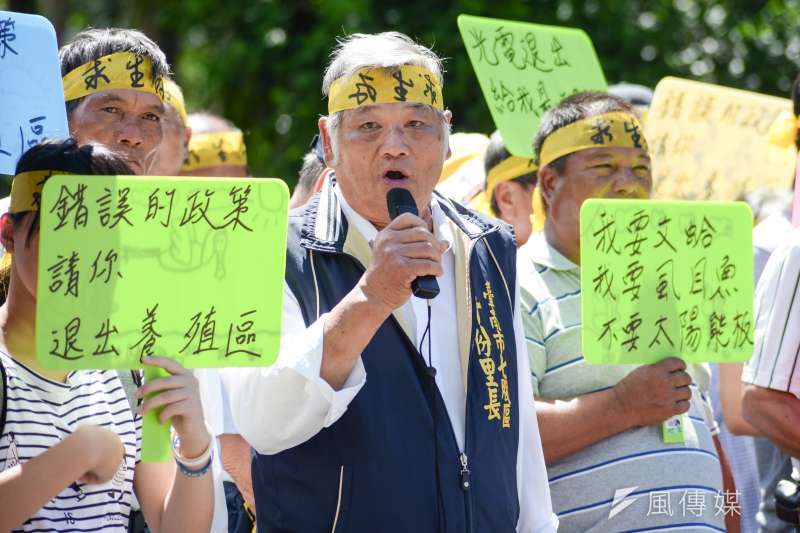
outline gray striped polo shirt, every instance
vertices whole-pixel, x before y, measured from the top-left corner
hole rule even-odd
[[[547,467],[554,511],[560,519],[560,532],[724,531],[724,517],[736,495],[724,495],[719,461],[711,435],[707,394],[710,373],[707,365],[690,365],[689,372],[693,377],[691,406],[684,429],[685,442],[680,444],[663,444],[660,425],[631,429],[600,442]],[[611,388],[629,373],[636,365],[590,365],[583,359],[581,345],[580,268],[548,245],[542,233],[536,235],[520,250],[518,268],[522,302],[522,313],[531,367],[534,393],[539,399],[553,400],[569,398]]]

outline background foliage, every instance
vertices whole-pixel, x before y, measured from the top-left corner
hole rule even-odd
[[[787,95],[800,63],[800,0],[730,0],[723,3],[699,0],[593,0],[463,0],[457,3],[438,0],[409,0],[393,3],[365,0],[138,0],[0,0],[0,8],[41,14],[52,20],[62,44],[86,26],[137,27],[156,40],[167,53],[179,83],[184,87],[190,109],[208,109],[228,117],[245,131],[253,176],[280,176],[293,185],[302,158],[316,129],[317,118],[327,110],[320,91],[322,73],[335,37],[356,32],[376,32],[392,29],[407,33],[448,59],[445,92],[446,104],[453,110],[455,131],[491,132],[494,127],[457,30],[456,17],[462,13],[584,28],[593,40],[609,83],[625,80],[653,87],[663,76],[674,75],[782,96]]]

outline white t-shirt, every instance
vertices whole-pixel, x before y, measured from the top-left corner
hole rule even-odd
[[[95,425],[105,427],[118,435],[125,446],[125,457],[117,473],[111,481],[98,485],[84,485],[76,482],[66,488],[14,531],[30,532],[39,531],[112,531],[127,532],[132,496],[134,471],[139,459],[141,447],[141,417],[134,415],[116,371],[78,371],[70,373],[66,383],[57,383],[42,376],[0,351],[0,361],[6,374],[6,420],[0,436],[0,472],[33,458],[54,446],[82,425]]]

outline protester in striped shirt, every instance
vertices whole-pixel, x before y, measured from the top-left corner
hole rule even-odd
[[[746,385],[743,394],[743,415],[751,425],[794,458],[800,458],[800,326],[800,230],[794,229],[786,243],[771,254],[756,290],[755,305],[756,321],[754,343],[754,354],[743,371],[742,380]]]
[[[650,158],[635,110],[624,100],[604,93],[579,93],[567,98],[544,115],[534,145],[539,164],[539,185],[547,213],[544,232],[536,235],[520,250],[518,263],[524,322],[538,416],[554,509],[559,518],[561,531],[647,531],[667,529],[686,531],[723,531],[725,513],[729,531],[739,531],[731,508],[720,510],[717,504],[723,493],[722,453],[713,432],[714,425],[706,393],[709,375],[707,366],[688,366],[675,357],[650,365],[588,365],[583,358],[581,345],[579,212],[583,201],[589,198],[648,198],[652,187]],[[660,424],[675,415],[688,412],[683,445],[664,445]],[[599,120],[608,126],[607,135],[594,129]]]
[[[35,317],[38,252],[38,200],[43,182],[52,173],[115,175],[132,173],[126,162],[100,145],[82,145],[70,140],[45,142],[29,150],[20,160],[14,180],[9,211],[0,220],[0,238],[10,257],[5,271],[8,285],[7,298],[0,310],[0,372],[2,391],[0,429],[0,531],[127,531],[132,493],[135,489],[151,531],[210,531],[213,496],[212,477],[207,474],[210,463],[210,436],[205,425],[195,378],[175,361],[159,357],[146,358],[144,362],[165,369],[171,376],[154,380],[138,389],[137,397],[154,394],[133,412],[116,371],[50,371],[42,368],[35,355]],[[139,463],[142,414],[161,407],[160,421],[169,419],[181,442],[175,451],[177,464],[164,463],[150,464]],[[203,457],[200,467],[187,463]]]

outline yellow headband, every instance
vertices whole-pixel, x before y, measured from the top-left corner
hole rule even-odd
[[[485,190],[477,194],[469,203],[469,207],[490,216],[495,216],[491,210],[491,198],[496,186],[500,183],[510,181],[530,173],[536,172],[537,168],[532,159],[514,156],[510,156],[491,169],[487,175]]]
[[[614,147],[639,148],[648,153],[648,146],[639,120],[633,115],[623,112],[612,112],[589,117],[556,130],[546,138],[542,146],[539,159],[540,167],[546,165],[563,156],[587,149],[612,146]]]
[[[187,123],[187,115],[183,93],[179,85],[172,80],[168,79],[164,82],[164,103],[173,107],[179,114],[184,125]]]
[[[776,118],[772,124],[767,134],[768,142],[781,148],[795,147],[798,130],[800,126],[800,117],[796,117],[791,111],[782,111]]]
[[[182,171],[191,171],[216,166],[247,166],[246,149],[242,132],[237,130],[207,133],[192,135],[190,140],[187,159],[182,167]]]
[[[86,63],[73,70],[63,77],[64,93],[65,101],[70,101],[103,91],[113,89],[126,89],[152,93],[157,96],[163,101],[165,99],[164,82],[163,78],[152,79],[152,64],[149,58],[129,52],[117,52]]]
[[[23,172],[13,177],[10,198],[9,213],[13,213],[31,211],[38,211],[40,207],[41,193],[45,181],[52,175],[68,175],[72,173],[56,170],[42,170],[38,171],[33,171]]]
[[[377,67],[360,69],[349,78],[340,78],[334,81],[330,87],[328,99],[328,110],[330,114],[363,106],[387,103],[410,102],[429,105],[439,110],[444,110],[442,90],[436,75],[428,69],[411,65],[404,65],[394,68]]]
[[[532,159],[514,156],[510,156],[491,169],[488,173],[486,179],[486,192],[490,197],[497,184],[515,179],[528,174],[536,172],[538,168],[535,164]]]

